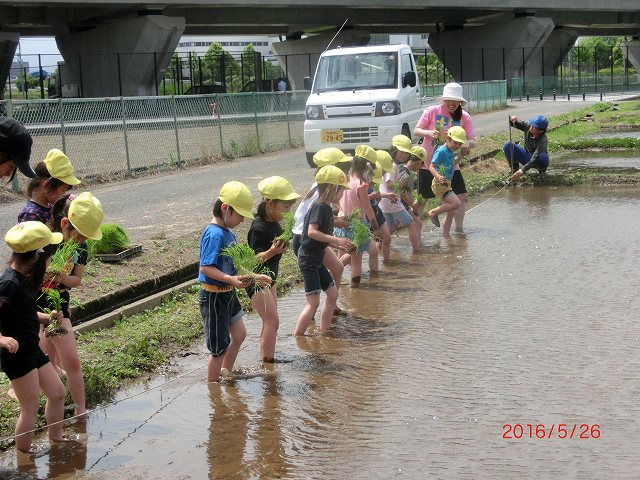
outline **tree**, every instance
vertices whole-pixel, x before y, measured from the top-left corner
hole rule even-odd
[[[220,43],[212,43],[206,53],[203,62],[203,83],[214,84],[222,84],[227,85],[227,91],[232,91],[231,86],[239,70],[239,66],[232,56],[224,49]]]
[[[571,56],[574,62],[580,62],[580,69],[589,71],[610,69],[613,63],[614,67],[624,67],[624,55],[621,47],[624,37],[587,37],[580,40],[578,44],[572,49]]]

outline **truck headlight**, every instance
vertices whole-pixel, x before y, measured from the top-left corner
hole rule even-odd
[[[306,117],[306,119],[311,120],[317,120],[324,119],[323,110],[321,106],[307,106],[305,111]]]
[[[400,113],[400,107],[398,101],[388,101],[384,102],[377,102],[376,107],[375,116],[377,117],[381,116],[396,115]]]

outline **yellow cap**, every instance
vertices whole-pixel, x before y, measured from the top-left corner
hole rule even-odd
[[[372,183],[381,184],[382,182],[383,169],[380,163],[376,162],[373,175],[371,179]]]
[[[321,168],[317,173],[315,178],[318,184],[332,184],[336,185],[341,186],[347,189],[350,189],[345,173],[339,168],[332,165],[328,165]]]
[[[426,159],[427,155],[426,151],[422,146],[418,145],[411,147],[411,154],[413,157],[417,157],[417,159],[424,162]]]
[[[281,200],[285,201],[300,198],[300,195],[296,193],[290,183],[285,178],[278,176],[273,176],[261,180],[258,185],[258,189],[263,198],[274,200]]]
[[[74,169],[68,157],[60,149],[51,149],[44,160],[48,173],[49,171],[50,176],[59,180],[68,185],[77,185],[82,182],[73,175]]]
[[[358,145],[355,150],[355,156],[363,158],[369,162],[373,164],[378,160],[376,152],[372,147],[365,145]]]
[[[393,161],[391,155],[385,150],[376,150],[377,157],[377,161],[385,172],[391,172],[393,169]]]
[[[231,181],[224,184],[220,190],[219,199],[224,203],[232,207],[237,213],[246,218],[253,219],[254,215],[252,214],[253,202],[253,197],[247,186],[241,182],[237,181]]]
[[[450,128],[449,128],[447,132],[447,136],[451,138],[453,140],[460,143],[465,143],[467,140],[466,133],[464,129],[462,127],[458,126],[454,126]]]
[[[334,165],[338,163],[343,163],[350,162],[352,157],[346,154],[339,149],[334,147],[326,148],[319,151],[313,156],[313,160],[315,164],[319,167],[330,165]]]
[[[93,240],[100,240],[102,237],[101,225],[104,218],[104,213],[100,201],[89,192],[83,192],[74,198],[69,205],[68,216],[69,221],[74,228],[83,236]]]
[[[61,232],[52,233],[46,225],[38,221],[27,221],[18,224],[11,228],[5,235],[5,241],[12,251],[19,253],[24,253],[37,250],[51,244],[59,244],[64,239]]]
[[[392,139],[392,146],[396,148],[397,150],[408,153],[411,153],[411,139],[404,135],[395,135]]]

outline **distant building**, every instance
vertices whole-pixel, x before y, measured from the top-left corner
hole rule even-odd
[[[214,43],[220,43],[223,48],[235,57],[240,55],[247,46],[251,44],[255,51],[259,52],[264,56],[269,56],[271,53],[271,44],[279,41],[278,37],[256,36],[231,36],[226,35],[222,36],[183,36],[180,40],[176,49],[176,53],[181,57],[185,57],[190,53],[194,53],[198,56],[204,56],[207,52],[208,48]]]

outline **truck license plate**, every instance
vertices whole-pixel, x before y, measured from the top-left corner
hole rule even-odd
[[[321,135],[321,141],[324,143],[342,143],[344,139],[344,134],[343,130],[322,130]]]

